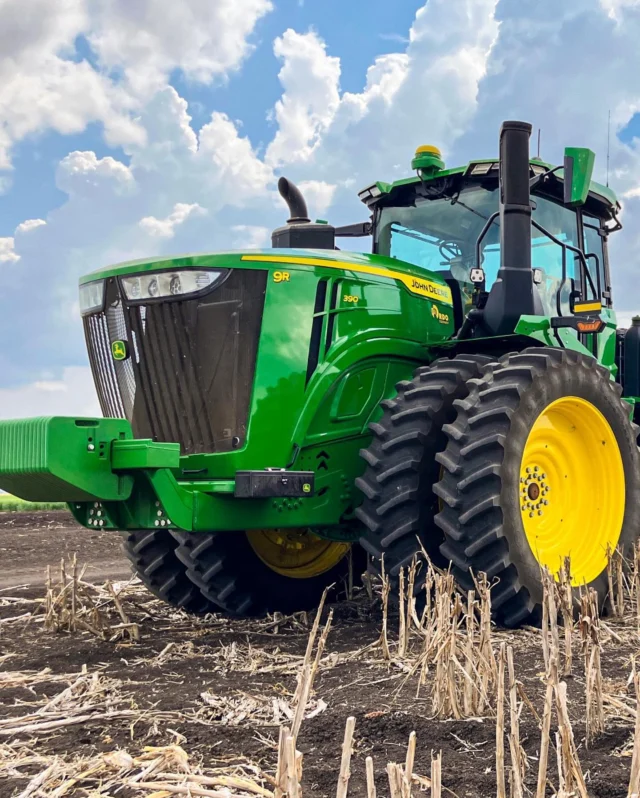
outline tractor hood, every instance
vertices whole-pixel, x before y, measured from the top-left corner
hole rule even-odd
[[[342,271],[372,275],[401,281],[411,291],[448,305],[452,303],[451,292],[446,282],[439,274],[399,260],[377,255],[336,250],[292,249],[277,249],[225,252],[206,254],[196,254],[131,261],[100,269],[80,278],[81,286],[108,278],[153,272],[209,269],[266,269],[270,271],[281,271],[289,267],[328,269],[338,269]]]

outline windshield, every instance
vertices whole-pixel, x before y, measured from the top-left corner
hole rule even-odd
[[[382,208],[376,232],[376,252],[441,274],[458,282],[465,311],[469,308],[473,291],[469,273],[475,264],[477,239],[490,216],[498,210],[498,189],[488,189],[479,186],[466,188],[455,198],[417,199],[414,206]],[[557,296],[560,288],[560,305],[562,314],[570,314],[569,297],[573,286],[580,291],[580,266],[575,254],[567,250],[566,265],[566,281],[562,281],[562,247],[536,228],[532,226],[532,267],[539,270],[541,281],[538,288],[546,316],[558,315]],[[560,242],[577,247],[579,243],[577,215],[575,211],[543,197],[535,197],[533,218]],[[500,225],[497,217],[483,238],[480,256],[486,279],[486,290],[490,289],[496,279],[500,265]]]
[[[377,228],[376,252],[396,258],[436,272],[448,272],[459,281],[468,282],[470,270],[474,266],[476,241],[487,220],[498,208],[498,191],[476,187],[463,190],[457,198],[425,199],[416,201],[416,206],[383,208]],[[487,234],[484,241],[485,247],[498,242],[499,228],[497,224]],[[496,279],[493,273],[491,281]]]

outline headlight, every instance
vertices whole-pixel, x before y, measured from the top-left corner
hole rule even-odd
[[[104,291],[105,285],[104,280],[98,280],[81,285],[79,291],[79,303],[81,315],[87,315],[101,311],[104,304]]]
[[[199,292],[212,286],[225,273],[221,271],[203,270],[182,270],[175,272],[166,272],[142,274],[120,278],[125,297],[130,301],[146,301],[159,298],[181,296]]]

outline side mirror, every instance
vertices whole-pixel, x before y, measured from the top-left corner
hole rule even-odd
[[[564,204],[571,207],[576,207],[585,203],[588,195],[595,161],[595,155],[591,150],[584,148],[566,147],[564,155]]]

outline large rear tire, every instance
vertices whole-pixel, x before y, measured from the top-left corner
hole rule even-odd
[[[379,421],[370,425],[373,436],[370,446],[360,452],[367,465],[365,472],[355,483],[365,497],[356,514],[365,527],[360,543],[371,557],[370,568],[379,574],[383,557],[385,570],[393,585],[397,582],[401,568],[407,567],[423,547],[436,565],[447,567],[438,550],[443,537],[433,518],[438,511],[438,498],[433,492],[433,485],[440,479],[440,466],[434,457],[446,448],[447,440],[442,426],[455,419],[454,401],[468,396],[467,380],[479,376],[492,360],[486,356],[464,354],[450,359],[441,359],[417,370],[412,380],[399,383],[396,387],[397,397],[382,402],[383,414]]]
[[[435,489],[443,508],[435,520],[446,536],[440,553],[452,562],[455,577],[464,590],[474,587],[471,572],[484,572],[496,585],[492,592],[494,616],[499,623],[511,627],[538,620],[542,600],[541,569],[543,565],[556,575],[566,557],[570,557],[573,586],[588,585],[596,590],[603,607],[607,596],[607,549],[630,548],[640,531],[640,465],[634,425],[629,420],[629,405],[620,399],[621,388],[610,379],[610,373],[592,358],[565,349],[535,348],[504,356],[491,371],[469,383],[469,397],[457,402],[457,419],[444,430],[450,442],[438,459],[445,472]]]
[[[177,542],[167,529],[161,530],[145,530],[122,532],[124,552],[132,564],[133,570],[150,592],[158,598],[176,607],[195,614],[205,614],[209,612],[217,611],[217,607],[202,595],[200,591],[187,576],[186,568],[176,555]]]
[[[291,530],[283,529],[246,532],[172,533],[178,542],[177,556],[186,567],[188,578],[201,592],[203,596],[227,614],[238,616],[259,616],[276,611],[288,613],[309,609],[316,606],[325,588],[336,583],[336,592],[340,592],[348,575],[351,545],[323,540],[308,530]],[[357,547],[352,554],[357,557]]]

